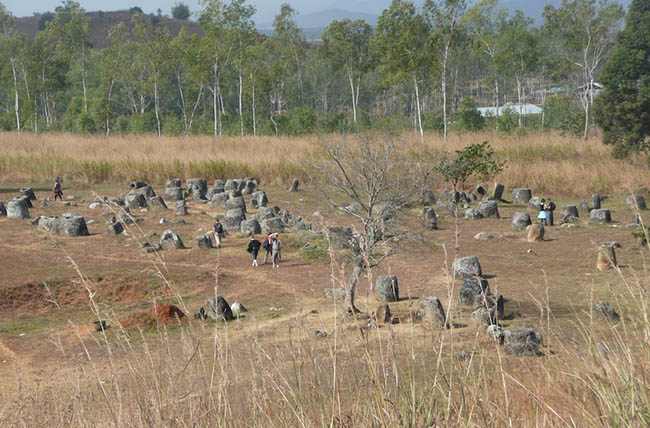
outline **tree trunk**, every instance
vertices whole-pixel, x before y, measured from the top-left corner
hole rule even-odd
[[[413,74],[415,94],[416,98],[416,107],[417,119],[418,123],[421,142],[424,143],[424,138],[422,122],[421,117],[421,113],[419,93],[419,88],[416,73],[415,75],[415,71]]]
[[[443,102],[443,135],[446,142],[448,133],[447,108],[447,65],[449,48],[450,42],[446,42],[443,58],[442,82]]]
[[[358,133],[357,120],[356,100],[354,82],[352,71],[350,71],[352,70],[348,71],[348,77],[350,85],[352,98],[353,120],[355,128],[355,129]]]
[[[87,113],[87,96],[86,73],[86,53],[85,42],[86,41],[82,40],[82,59],[81,57],[82,65],[82,84],[83,92],[84,108],[84,112]]]
[[[155,113],[157,124],[157,129],[158,137],[162,136],[161,128],[161,124],[159,112],[159,102],[158,89],[157,72],[154,72],[154,103]]]
[[[114,83],[114,79],[111,79],[111,81],[107,97],[106,116],[106,135],[108,136],[110,133],[110,104],[112,93]]]
[[[14,106],[16,118],[17,132],[20,132],[21,128],[20,114],[19,101],[19,95],[17,83],[17,76],[15,64],[15,61],[12,57],[11,61],[11,66],[13,78],[14,88]]]
[[[243,138],[244,132],[243,107],[243,84],[242,71],[241,62],[238,69],[239,79],[239,101],[239,105],[240,127],[240,136],[242,136]]]
[[[218,130],[217,126],[218,120],[218,115],[217,96],[216,87],[211,88],[211,89],[213,97],[213,124],[214,136],[217,137],[218,135]]]
[[[253,80],[252,87],[252,102],[251,100],[252,106],[252,110],[253,130],[253,135],[256,136],[256,111],[255,90],[255,84]],[[251,81],[252,79],[252,74],[251,76]]]
[[[187,135],[188,135],[192,128],[193,123],[193,119],[195,116],[196,111],[201,101],[203,88],[204,87],[203,82],[200,83],[199,92],[197,96],[197,99],[193,107],[192,112],[190,117],[187,131]]]
[[[181,80],[182,82],[180,68],[177,68],[176,73],[177,83],[181,105],[181,110],[183,117],[185,135],[188,135],[188,122],[186,108],[186,104],[183,90]]]
[[[522,126],[522,105],[521,82],[520,78],[516,75],[517,88],[517,92],[519,108],[519,112],[518,125],[521,130]]]
[[[352,273],[348,281],[347,286],[345,292],[344,308],[344,312],[349,315],[353,315],[360,312],[356,307],[354,303],[356,287],[361,274],[363,270],[363,266],[364,264],[362,260],[359,260],[355,265]]]

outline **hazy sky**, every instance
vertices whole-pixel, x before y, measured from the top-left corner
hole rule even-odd
[[[377,14],[390,4],[390,0],[249,0],[248,3],[257,6],[258,13],[255,19],[258,24],[270,21],[277,12],[282,3],[288,2],[301,13],[305,14],[324,9],[335,8]],[[79,0],[79,2],[86,10],[91,11],[101,10],[106,11],[125,9],[135,6],[139,6],[147,13],[155,12],[158,8],[162,9],[163,13],[169,15],[171,8],[178,0]],[[30,16],[35,12],[41,12],[52,11],[61,4],[61,0],[0,0],[16,17]],[[200,0],[179,0],[189,6],[192,11],[200,10]]]

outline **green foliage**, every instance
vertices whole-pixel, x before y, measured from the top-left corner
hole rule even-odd
[[[163,119],[162,129],[164,135],[177,136],[183,134],[183,124],[179,118],[176,115],[170,114]]]
[[[38,22],[37,26],[39,31],[43,31],[46,29],[47,23],[53,20],[54,18],[54,14],[50,12],[45,12],[41,17]]]
[[[562,134],[580,135],[583,129],[584,123],[584,113],[579,106],[571,102],[567,97],[561,96],[553,96],[546,99],[545,114],[545,126],[551,129],[561,131]]]
[[[81,133],[85,134],[94,133],[98,130],[94,120],[91,114],[87,112],[82,112],[77,119],[77,130]]]
[[[182,3],[175,3],[171,10],[172,15],[174,19],[185,20],[189,18],[191,13],[189,8],[186,4]]]
[[[485,120],[478,111],[473,101],[466,97],[462,102],[462,109],[458,115],[458,128],[463,131],[476,132],[481,131],[485,126]]]
[[[301,135],[313,133],[316,127],[317,119],[314,113],[311,109],[303,108],[298,108],[291,112],[289,123],[289,133],[295,135]]]
[[[130,117],[129,122],[130,122],[129,127],[130,132],[137,134],[152,133],[156,132],[157,124],[154,112],[150,112],[152,111],[142,114],[137,114]]]
[[[596,99],[594,109],[595,120],[603,128],[603,143],[614,145],[614,156],[622,157],[631,152],[647,151],[650,147],[648,140],[650,136],[650,3],[646,0],[634,0],[630,6],[625,28],[619,35],[617,48],[604,69],[601,80],[606,90]]]
[[[441,134],[444,132],[444,121],[442,113],[427,113],[423,115],[423,128],[426,130],[432,130],[437,132]]]
[[[135,13],[144,14],[143,10],[139,7],[137,6],[133,6],[135,7],[131,7],[129,10],[130,13],[135,14]]]
[[[519,114],[511,108],[503,108],[501,114],[501,115],[496,118],[497,126],[499,131],[506,134],[511,134],[517,128],[518,124],[518,120]]]
[[[486,181],[500,173],[503,169],[505,165],[505,161],[498,161],[495,157],[494,151],[486,140],[485,142],[472,144],[461,150],[457,150],[454,154],[444,153],[435,169],[444,181],[452,185],[453,189],[457,191],[465,189],[466,182],[472,178],[482,181]]]

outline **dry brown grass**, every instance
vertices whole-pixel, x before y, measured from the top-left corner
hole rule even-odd
[[[304,167],[316,150],[318,138],[343,138],[339,136],[309,137],[226,137],[218,139],[203,137],[116,136],[110,137],[47,134],[36,136],[31,134],[0,133],[0,179],[6,183],[50,183],[55,176],[62,176],[65,180],[93,184],[111,182],[124,183],[134,179],[143,179],[158,185],[170,177],[189,178],[195,176],[218,178],[254,176],[266,183],[285,183],[295,176],[308,179]],[[425,146],[431,151],[456,150],[475,142],[488,141],[507,162],[507,167],[497,179],[510,187],[526,186],[533,188],[535,192],[569,196],[587,196],[593,192],[610,193],[618,192],[647,183],[650,178],[650,165],[638,159],[616,160],[611,157],[609,148],[594,138],[584,143],[581,139],[550,134],[540,134],[525,136],[505,136],[493,133],[451,135],[446,143],[438,134],[427,134]],[[414,134],[404,134],[399,141],[415,150],[423,148]]]

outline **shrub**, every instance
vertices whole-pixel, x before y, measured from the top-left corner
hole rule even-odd
[[[182,3],[174,3],[176,4],[172,7],[171,11],[173,18],[181,20],[187,20],[190,16],[190,10],[189,8],[186,4]]]
[[[183,134],[183,124],[179,118],[176,115],[170,114],[163,119],[162,126],[162,131],[164,135],[168,135],[177,136]]]
[[[485,119],[478,111],[472,99],[466,97],[462,102],[462,109],[458,115],[458,129],[462,131],[475,132],[481,131],[485,126]]]

